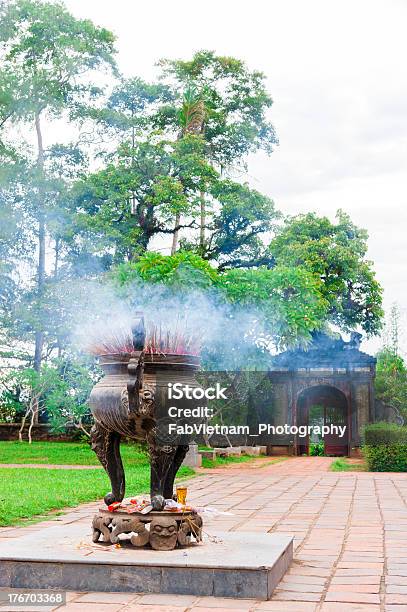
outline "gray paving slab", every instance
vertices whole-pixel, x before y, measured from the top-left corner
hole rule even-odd
[[[290,565],[293,553],[293,538],[287,535],[243,532],[217,532],[205,537],[203,543],[172,551],[156,551],[149,549],[135,549],[123,538],[120,547],[92,542],[90,527],[84,523],[69,526],[61,525],[44,529],[0,544],[0,586],[16,588],[43,588],[84,591],[121,591],[224,596],[228,597],[269,599],[274,589]]]

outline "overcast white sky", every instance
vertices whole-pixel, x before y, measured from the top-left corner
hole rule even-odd
[[[406,271],[407,189],[406,181],[407,141],[407,79],[405,66],[407,55],[407,0],[209,0],[194,3],[189,0],[153,0],[146,2],[130,0],[64,0],[74,15],[89,18],[113,31],[117,37],[119,67],[127,76],[139,75],[148,80],[154,78],[154,63],[161,57],[188,58],[195,50],[208,49],[243,59],[252,67],[266,73],[269,90],[274,100],[271,117],[281,143],[270,158],[260,154],[251,159],[249,171],[252,185],[272,197],[280,210],[287,214],[313,210],[333,218],[338,207],[348,211],[355,222],[369,230],[369,257],[374,261],[378,277],[384,287],[386,308],[394,301],[407,313]]]

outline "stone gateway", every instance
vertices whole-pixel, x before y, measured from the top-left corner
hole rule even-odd
[[[269,373],[273,388],[274,426],[287,424],[301,426],[315,424],[322,426],[336,425],[339,432],[346,426],[345,435],[333,434],[323,438],[325,455],[355,455],[361,443],[361,431],[366,424],[376,420],[374,390],[373,384],[376,370],[376,359],[360,350],[361,335],[353,332],[349,342],[318,332],[308,350],[287,351],[275,356]],[[302,437],[295,436],[278,436],[270,443],[274,452],[290,452],[297,455],[308,454],[311,441],[310,436]]]

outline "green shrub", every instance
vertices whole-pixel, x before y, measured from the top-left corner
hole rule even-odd
[[[407,472],[407,443],[394,443],[392,444],[366,445],[363,447],[363,451],[367,464],[369,470],[379,472]]]
[[[324,456],[325,450],[324,446],[324,442],[319,442],[317,443],[310,443],[309,448],[309,452],[310,456]]]
[[[364,442],[363,451],[367,464],[369,470],[380,472],[403,472],[407,471],[407,427],[402,427],[393,423],[379,422],[373,424],[367,425],[364,430]]]
[[[364,444],[368,446],[390,445],[397,444],[407,444],[407,427],[402,427],[394,423],[380,422],[367,425],[364,429]]]

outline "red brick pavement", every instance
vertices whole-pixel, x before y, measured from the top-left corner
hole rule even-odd
[[[219,530],[291,533],[295,538],[295,554],[292,566],[274,593],[271,601],[224,599],[209,597],[142,595],[131,593],[69,593],[69,602],[57,610],[84,612],[137,612],[171,612],[227,610],[285,612],[407,612],[407,473],[329,472],[331,459],[322,457],[291,458],[284,462],[252,469],[243,464],[238,470],[225,468],[207,471],[189,482],[190,500],[198,505],[210,505],[233,514],[206,521],[206,531]],[[79,521],[87,523],[98,504],[85,504],[57,519],[66,523]],[[23,530],[39,529],[38,524],[27,528],[0,529],[0,539],[19,536]]]

